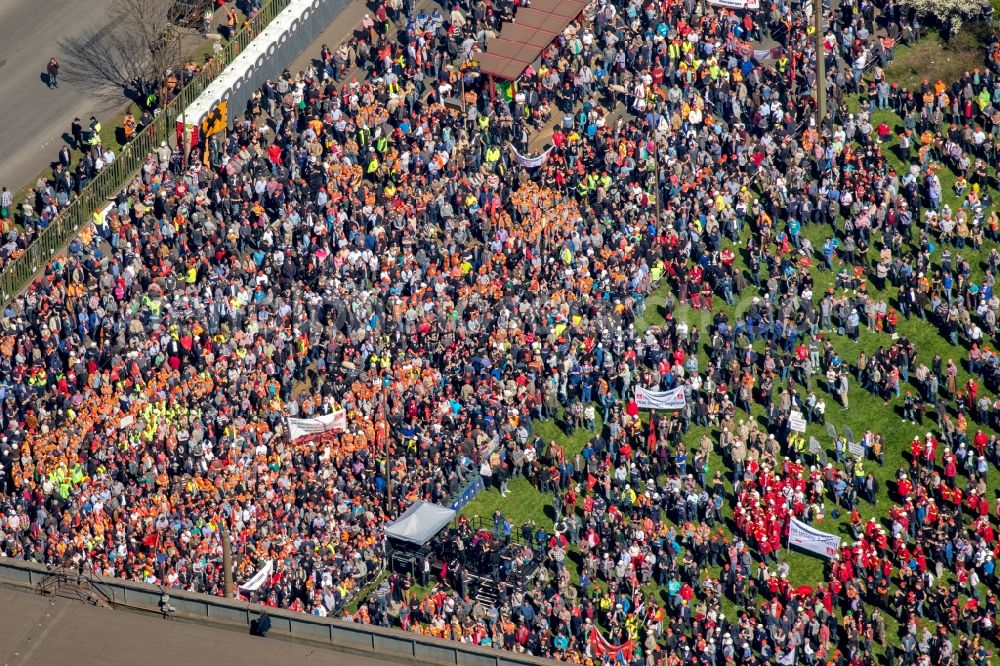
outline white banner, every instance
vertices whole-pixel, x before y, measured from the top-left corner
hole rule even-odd
[[[330,414],[323,416],[305,419],[287,418],[290,440],[294,441],[302,437],[331,432],[344,432],[347,428],[346,410],[337,410]]]
[[[759,9],[759,0],[708,0],[708,4],[715,6],[719,6],[734,9]]]
[[[246,582],[238,586],[241,590],[254,591],[260,588],[271,575],[273,571],[273,561],[268,559],[257,573]]]
[[[686,401],[684,387],[679,387],[666,391],[656,391],[647,389],[640,387],[636,387],[635,398],[637,406],[641,409],[658,410],[673,410],[682,409],[685,405]]]
[[[552,146],[536,157],[527,157],[519,153],[512,144],[509,144],[512,152],[518,165],[525,168],[534,168],[540,166],[545,163],[549,154],[554,147]]]
[[[820,556],[830,558],[836,555],[841,540],[839,536],[817,530],[802,522],[792,517],[790,525],[788,544],[790,546],[794,545]]]
[[[768,60],[775,60],[779,58],[782,50],[780,46],[767,50],[754,50],[752,51],[754,59],[759,61]]]
[[[790,429],[795,432],[802,433],[806,432],[806,422],[801,412],[794,411],[790,413],[789,422]]]

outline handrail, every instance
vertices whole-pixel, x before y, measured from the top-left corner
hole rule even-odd
[[[449,495],[447,499],[443,504],[447,507],[451,507],[455,503],[460,500],[464,493],[472,487],[478,482],[483,483],[481,475],[478,471],[473,470],[461,484],[457,490]]]
[[[35,590],[42,595],[55,595],[65,584],[86,582],[88,591],[94,593],[108,607],[113,607],[113,598],[101,586],[100,582],[92,572],[79,570],[66,566],[61,566],[54,569],[35,585]]]
[[[266,4],[226,43],[221,52],[204,65],[199,73],[168,102],[154,120],[123,147],[114,162],[96,174],[73,201],[57,216],[19,256],[8,263],[0,274],[0,307],[5,307],[24,290],[58,253],[62,251],[87,223],[91,222],[93,213],[125,187],[146,162],[153,149],[168,137],[174,124],[183,112],[274,18],[290,4],[291,0],[266,0]]]

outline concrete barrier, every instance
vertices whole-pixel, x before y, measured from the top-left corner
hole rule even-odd
[[[252,93],[263,85],[266,80],[277,78],[289,63],[306,50],[312,43],[344,10],[350,0],[292,0],[245,48],[215,80],[185,110],[183,115],[177,118],[177,133],[183,132],[185,123],[194,133],[207,115],[223,100],[227,101],[227,124],[243,116]]]
[[[555,661],[409,633],[400,630],[360,624],[267,607],[219,597],[102,576],[88,576],[87,580],[110,599],[115,606],[160,614],[159,602],[163,593],[168,593],[177,617],[223,628],[249,628],[251,622],[265,611],[272,619],[270,635],[297,641],[322,644],[332,649],[367,656],[382,657],[403,663],[442,666],[551,666]],[[54,571],[43,565],[18,560],[0,559],[0,584],[33,590]]]

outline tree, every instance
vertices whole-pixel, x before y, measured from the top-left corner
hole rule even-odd
[[[155,90],[167,69],[181,64],[183,31],[168,21],[168,12],[172,4],[171,0],[112,0],[110,13],[113,18],[109,25],[60,44],[63,54],[63,76],[67,82],[73,82],[86,87],[100,96],[117,99],[123,94],[140,101],[148,91]]]
[[[901,0],[901,6],[911,8],[922,18],[931,17],[941,26],[948,28],[950,36],[957,33],[964,19],[980,15],[983,10],[983,3],[979,0]]]

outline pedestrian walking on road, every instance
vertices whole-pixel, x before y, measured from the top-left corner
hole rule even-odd
[[[48,78],[48,88],[58,88],[58,84],[59,64],[54,57],[49,60],[46,70]]]

